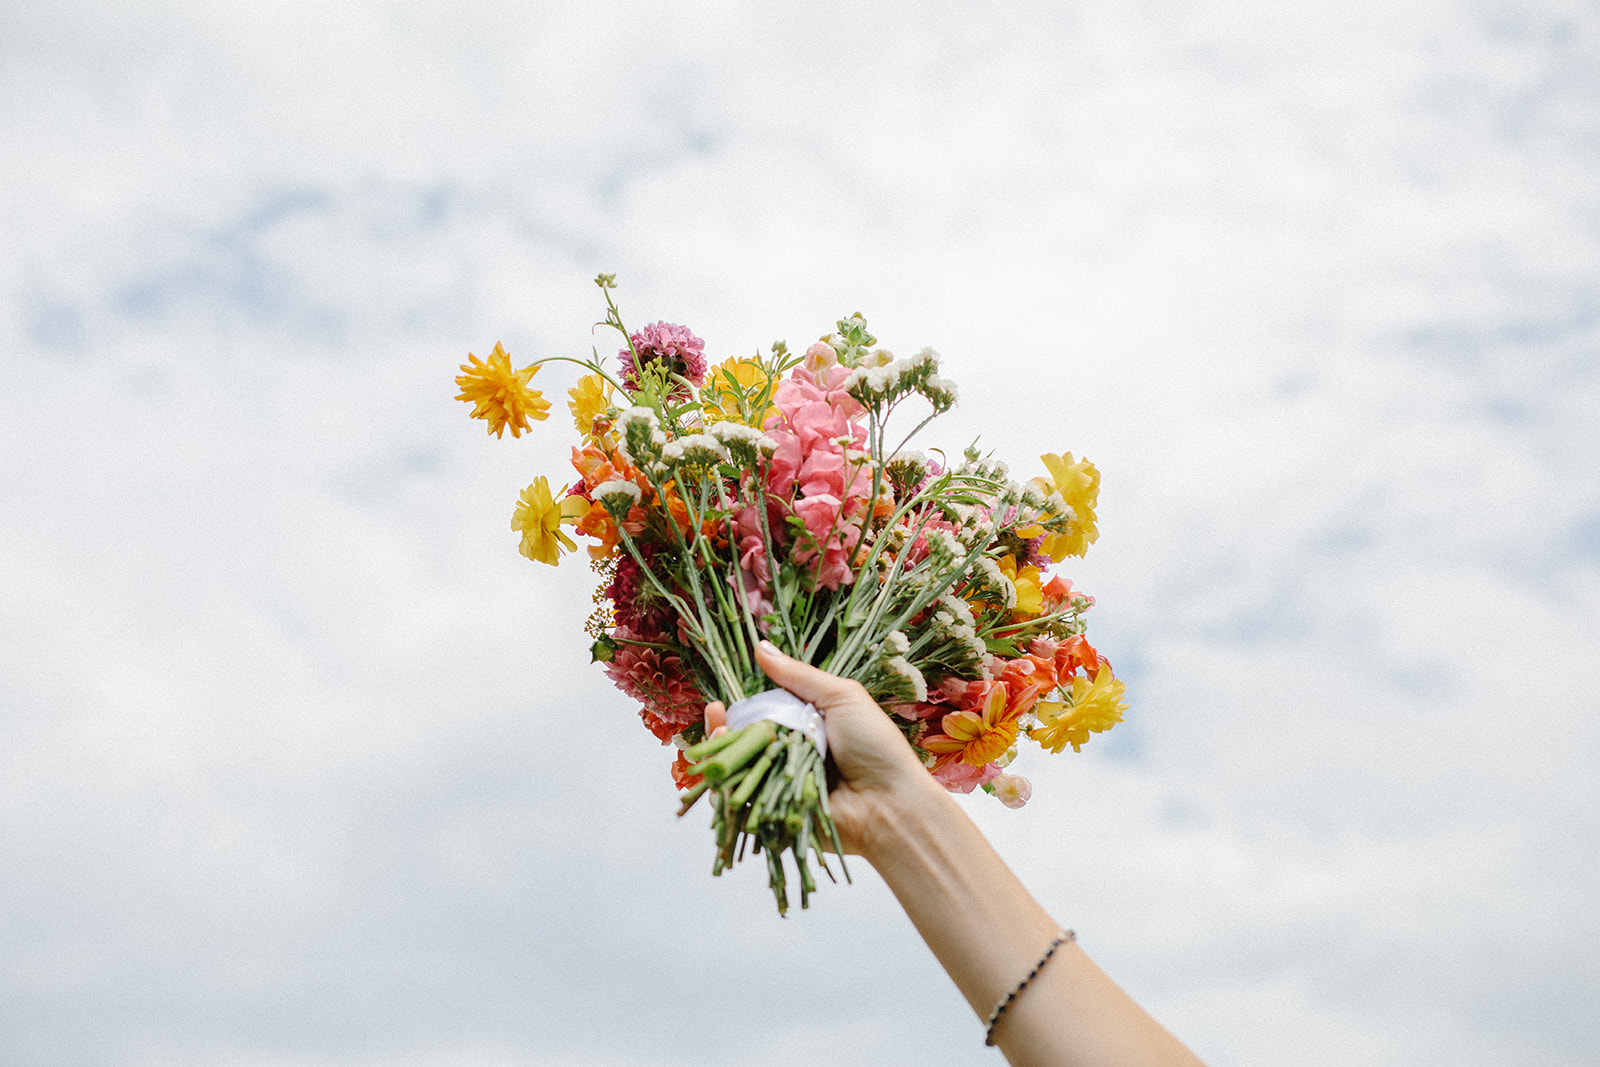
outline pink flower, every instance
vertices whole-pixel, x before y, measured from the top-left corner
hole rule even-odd
[[[829,493],[798,499],[794,505],[795,513],[801,520],[814,543],[796,546],[792,557],[799,564],[806,564],[819,556],[819,545],[821,558],[817,565],[816,579],[819,586],[834,589],[853,582],[854,576],[850,563],[860,536],[859,527],[843,518],[844,503]]]
[[[624,625],[613,631],[618,643],[613,659],[605,665],[606,674],[621,691],[644,704],[640,714],[647,726],[663,743],[702,716],[706,699],[676,653],[629,643],[641,636]]]
[[[1031,784],[1025,777],[1006,774],[1000,774],[992,780],[991,785],[995,795],[1006,807],[1014,809],[1024,806],[1031,797]]]
[[[794,511],[819,547],[842,527],[841,514],[844,504],[838,497],[825,493],[801,498],[794,503]]]
[[[625,348],[618,353],[622,364],[624,384],[632,388],[638,385],[638,369],[634,364],[634,350],[643,363],[665,362],[672,372],[688,379],[697,387],[703,384],[706,372],[706,360],[703,353],[704,341],[695,335],[687,327],[657,321],[630,335],[632,350]]]
[[[976,767],[959,760],[954,760],[941,767],[937,767],[930,772],[948,791],[966,794],[1000,776],[1001,770],[997,764],[991,763]]]
[[[811,345],[804,354],[803,368],[812,375],[826,372],[830,368],[839,365],[837,353],[833,347],[825,342],[819,341]]]
[[[925,703],[906,703],[892,705],[889,710],[902,718],[912,721],[924,720],[941,715],[947,710],[935,704]]]
[[[730,574],[727,579],[729,586],[737,589],[741,584],[744,591],[744,604],[750,615],[754,619],[759,630],[764,634],[769,632],[770,624],[766,619],[776,611],[775,604],[768,598],[769,586],[751,573],[741,572],[739,585],[735,585],[734,575]]]

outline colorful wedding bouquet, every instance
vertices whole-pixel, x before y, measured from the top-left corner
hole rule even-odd
[[[703,341],[685,327],[659,322],[629,333],[612,298],[613,276],[600,275],[609,325],[626,340],[613,370],[600,358],[549,357],[517,370],[499,343],[485,361],[470,354],[455,382],[493,434],[519,436],[551,408],[529,381],[545,362],[571,362],[588,371],[568,393],[579,439],[571,450],[578,481],[556,493],[542,475],[523,491],[512,520],[525,556],[551,565],[578,547],[566,530],[585,536],[601,584],[588,625],[595,657],[618,688],[639,702],[645,727],[680,750],[670,772],[684,795],[680,816],[709,793],[718,845],[714,875],[741,859],[748,843],[765,854],[780,915],[789,906],[783,852],[793,856],[803,908],[815,886],[810,857],[832,878],[825,851],[843,854],[829,813],[823,730],[816,711],[768,682],[753,656],[758,640],[862,685],[895,721],[936,779],[954,792],[984,791],[1017,808],[1031,795],[1028,780],[1006,772],[1024,737],[1055,754],[1121,722],[1123,685],[1085,637],[1083,616],[1094,601],[1048,569],[1096,541],[1097,470],[1071,454],[1042,456],[1047,474],[1019,484],[1001,463],[969,447],[957,460],[906,449],[916,433],[957,401],[932,349],[903,360],[878,347],[858,314],[797,356],[779,341],[768,354],[707,366]],[[706,733],[704,711],[712,699],[728,704],[727,726]],[[896,444],[890,419],[909,407],[922,417]]]

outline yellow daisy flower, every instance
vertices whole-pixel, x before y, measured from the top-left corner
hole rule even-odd
[[[1029,736],[1052,753],[1060,753],[1069,742],[1075,751],[1079,751],[1091,732],[1105,732],[1122,720],[1122,714],[1128,707],[1122,700],[1125,689],[1123,683],[1113,677],[1109,666],[1101,666],[1092,681],[1082,676],[1074,677],[1069,702],[1041,701],[1033,708],[1042,725],[1029,731]]]
[[[560,528],[561,523],[574,521],[588,510],[588,501],[578,496],[567,497],[558,505],[554,499],[546,477],[540,476],[522,492],[511,522],[512,529],[523,534],[519,550],[527,558],[555,566],[562,551],[574,551],[577,546]]]
[[[469,353],[469,363],[459,366],[464,373],[455,379],[462,392],[455,398],[475,405],[471,417],[485,419],[490,432],[501,438],[505,428],[510,427],[514,437],[529,429],[528,418],[541,421],[548,417],[549,402],[544,400],[540,391],[529,388],[529,382],[538,369],[537,364],[517,371],[511,368],[509,355],[498,341],[486,362]]]
[[[598,373],[591,373],[581,378],[569,392],[569,409],[572,413],[577,430],[586,437],[593,437],[595,421],[603,415],[610,406],[609,389],[604,379]]]
[[[1099,471],[1087,459],[1074,461],[1070,452],[1064,455],[1046,454],[1041,456],[1051,477],[1033,480],[1047,492],[1059,492],[1064,501],[1072,510],[1074,517],[1067,530],[1047,533],[1041,551],[1055,561],[1070,556],[1084,556],[1089,545],[1099,539],[1095,512],[1100,480]]]
[[[770,384],[770,378],[762,364],[756,359],[734,357],[727,360],[711,371],[701,392],[703,418],[707,425],[721,421],[731,421],[745,423],[744,408],[757,403]],[[768,396],[769,403],[761,412],[752,412],[752,420],[747,424],[760,429],[768,418],[780,412],[771,404]]]

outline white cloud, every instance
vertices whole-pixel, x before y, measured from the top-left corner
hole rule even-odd
[[[1021,814],[973,805],[986,830],[1107,967],[1212,1061],[1426,1063],[1581,1062],[1596,1036],[1582,1009],[1596,994],[1595,839],[1595,645],[1600,633],[1596,162],[1600,27],[1585,6],[1374,5],[1358,10],[1256,4],[867,11],[846,5],[452,9],[420,4],[265,7],[49,5],[11,13],[0,62],[8,180],[0,186],[0,336],[10,388],[0,389],[0,838],[0,1058],[18,1062],[313,1064],[783,1062],[774,1040],[835,1049],[841,1063],[943,1062],[978,1029],[870,872],[780,924],[750,870],[710,882],[703,825],[672,823],[664,754],[583,657],[587,572],[530,568],[513,550],[508,511],[522,484],[565,466],[559,419],[520,441],[489,442],[448,397],[455,362],[500,340],[517,353],[588,352],[595,272],[618,270],[629,318],[686,320],[722,354],[808,338],[858,308],[892,349],[941,349],[964,402],[927,440],[956,448],[978,433],[1021,470],[1042,450],[1090,454],[1105,472],[1100,545],[1071,575],[1099,598],[1094,633],[1131,684],[1131,721],[1075,758],[1032,762],[1036,799]],[[698,1048],[704,1014],[716,1011],[723,1052]],[[776,1016],[722,1007],[734,989]]]

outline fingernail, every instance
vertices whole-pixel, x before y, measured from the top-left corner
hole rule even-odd
[[[781,651],[769,640],[763,639],[758,642],[758,646],[764,651],[770,654],[782,655]]]

